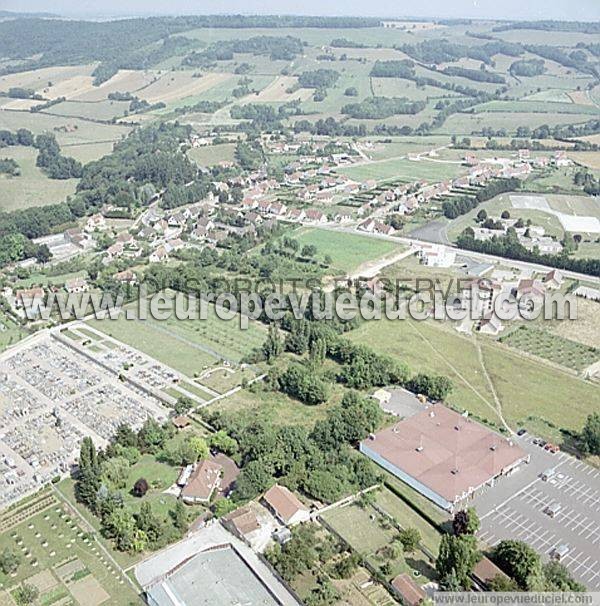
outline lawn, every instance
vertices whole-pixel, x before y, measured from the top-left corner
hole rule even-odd
[[[59,500],[53,497],[48,502],[48,507],[7,530],[0,537],[0,552],[7,548],[18,554],[22,560],[15,576],[8,576],[0,573],[0,582],[4,588],[12,589],[23,581],[40,583],[44,588],[41,592],[40,604],[50,604],[58,596],[69,598],[68,604],[76,604],[74,597],[81,588],[81,580],[85,577],[88,581],[95,580],[92,584],[95,592],[106,591],[111,605],[120,606],[142,603],[137,594],[109,561],[93,539],[88,534],[89,528],[81,526],[79,518],[63,506]],[[78,572],[66,574],[66,570],[71,567]],[[94,597],[90,595],[90,603]]]
[[[317,249],[317,257],[322,258],[328,254],[331,258],[333,267],[347,273],[356,269],[365,262],[373,261],[395,252],[402,252],[403,246],[394,242],[351,233],[313,228],[302,228],[290,235],[299,241],[300,245],[314,245]]]
[[[191,148],[188,152],[188,157],[201,166],[212,166],[217,164],[222,161],[233,161],[236,147],[236,144],[222,144],[196,148]]]
[[[55,179],[50,179],[36,166],[37,150],[31,147],[16,146],[0,149],[0,159],[10,158],[15,160],[19,165],[21,174],[17,176],[0,175],[0,211],[8,211],[52,204],[64,201],[66,197],[74,193],[78,180],[74,179],[61,180]]]
[[[116,320],[90,320],[89,325],[139,350],[190,377],[200,373],[206,368],[224,359],[237,363],[255,348],[261,346],[267,330],[259,323],[250,321],[247,330],[240,329],[239,315],[231,320],[222,320],[216,314],[214,306],[210,306],[206,320],[179,320],[174,316],[164,321],[150,320],[127,320],[123,314]]]
[[[509,346],[526,352],[579,372],[583,370],[600,359],[600,350],[559,336],[552,333],[522,324],[519,328],[502,337],[500,341]]]
[[[258,418],[275,426],[298,425],[311,428],[316,421],[324,419],[328,410],[336,403],[340,401],[343,393],[343,388],[339,386],[334,387],[332,396],[326,403],[315,406],[310,406],[290,398],[281,392],[264,390],[261,384],[249,389],[242,389],[229,397],[218,401],[211,405],[209,410],[233,414],[249,421]]]
[[[322,514],[322,518],[333,527],[354,550],[365,555],[371,554],[392,542],[398,531],[391,526],[386,527],[380,523],[373,520],[372,516],[380,517],[374,509],[370,507],[363,508],[357,504],[353,504],[336,508]]]

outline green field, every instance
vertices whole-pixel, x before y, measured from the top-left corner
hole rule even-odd
[[[222,161],[234,161],[234,153],[236,148],[236,144],[219,144],[221,145],[216,145],[190,149],[187,153],[188,157],[201,166],[212,166],[217,164]]]
[[[36,113],[17,111],[4,111],[0,110],[0,129],[15,131],[20,128],[27,128],[35,134],[50,132],[56,136],[58,142],[61,146],[70,143],[81,143],[105,141],[116,141],[125,136],[131,131],[131,127],[119,124],[100,124],[77,118],[71,118],[48,115],[40,112]]]
[[[500,339],[501,342],[512,347],[526,352],[579,372],[583,370],[600,359],[600,350],[556,335],[542,330],[523,325]]]
[[[228,359],[236,363],[264,341],[265,329],[258,323],[251,321],[247,330],[240,330],[239,317],[232,320],[220,320],[211,305],[207,320],[177,320],[174,316],[165,321],[157,321],[152,319],[131,321],[121,315],[118,320],[101,320],[95,319],[88,321],[91,326],[143,352],[191,377],[223,359]]]
[[[315,228],[302,228],[291,235],[302,245],[316,245],[318,257],[331,256],[333,267],[344,272],[355,270],[364,263],[376,260],[393,253],[402,251],[403,246],[394,242],[351,233],[334,231]]]
[[[433,321],[419,322],[406,320],[368,322],[349,334],[354,342],[367,344],[377,351],[391,355],[406,363],[415,371],[433,372],[446,375],[453,381],[454,389],[447,399],[450,404],[498,424],[491,388],[484,375],[482,359],[502,406],[502,411],[508,423],[515,427],[529,414],[541,417],[559,426],[578,431],[583,425],[588,414],[600,410],[597,386],[548,365],[484,340],[480,342],[482,356],[478,355],[475,339],[460,335],[450,327],[443,326]]]
[[[533,129],[543,125],[553,126],[567,124],[577,124],[584,123],[590,120],[590,114],[564,114],[551,112],[552,105],[549,105],[548,111],[544,113],[526,113],[496,112],[462,113],[451,115],[437,132],[448,134],[469,135],[476,133],[487,127],[495,130],[504,129],[509,133],[514,133],[519,126],[527,126]]]
[[[585,115],[583,114],[598,115],[598,110],[593,106],[575,104],[571,102],[564,103],[554,102],[551,104],[541,101],[523,101],[492,101],[475,107],[474,110],[478,113],[494,112],[523,113],[539,113],[576,114]],[[514,119],[519,120],[518,115]]]
[[[122,117],[129,108],[129,102],[125,101],[117,101],[107,100],[98,102],[66,101],[53,106],[44,111],[45,114],[71,117],[76,117],[93,120],[109,120],[115,117]]]
[[[359,165],[340,168],[338,172],[345,175],[354,180],[359,181],[374,179],[378,181],[395,180],[412,181],[420,179],[432,182],[439,181],[456,177],[467,172],[466,168],[460,164],[439,162],[426,159],[415,161],[407,159],[391,159],[376,162],[364,163]]]
[[[30,207],[46,205],[64,201],[66,197],[74,193],[78,180],[74,179],[63,180],[55,179],[50,179],[35,165],[38,151],[31,147],[25,147],[18,146],[0,149],[0,158],[13,158],[19,165],[22,174],[13,177],[5,175],[0,175],[0,211],[8,211]]]

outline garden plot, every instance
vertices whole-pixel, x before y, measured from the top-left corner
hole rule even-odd
[[[501,338],[502,342],[508,345],[571,369],[581,371],[598,361],[600,357],[600,350],[542,330],[523,325],[516,330]]]

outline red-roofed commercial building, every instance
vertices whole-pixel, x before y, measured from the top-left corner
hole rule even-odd
[[[405,419],[382,431],[360,442],[360,451],[445,510],[453,512],[456,505],[485,485],[493,485],[497,477],[508,474],[529,459],[529,455],[509,439],[498,434],[452,410],[440,404],[435,404],[423,411]]]

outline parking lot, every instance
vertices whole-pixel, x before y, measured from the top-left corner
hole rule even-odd
[[[500,479],[496,486],[477,496],[471,504],[476,506],[481,519],[479,538],[492,546],[505,539],[517,539],[527,542],[541,554],[545,560],[549,559],[558,547],[565,545],[569,551],[560,559],[577,580],[585,584],[590,590],[600,590],[600,493],[600,470],[564,453],[552,454],[533,444],[530,436],[516,439],[531,455],[531,461],[510,477]],[[554,471],[546,481],[541,477],[548,470]],[[554,510],[554,516],[549,515],[549,510]]]

